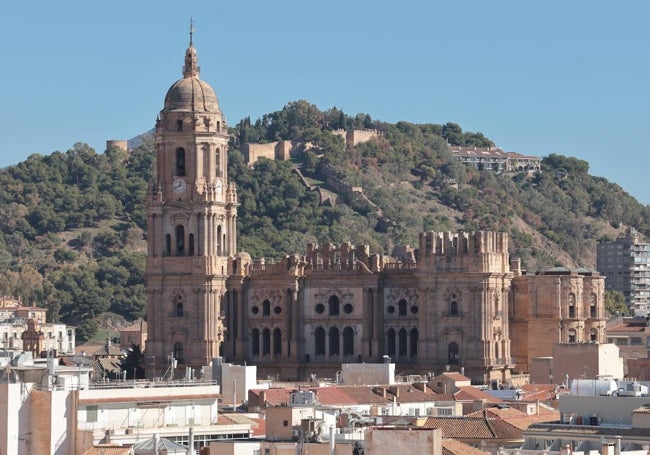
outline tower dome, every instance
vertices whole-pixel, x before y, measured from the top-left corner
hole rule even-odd
[[[164,111],[169,111],[208,112],[219,113],[220,111],[216,94],[210,85],[199,78],[200,69],[198,65],[198,56],[190,37],[190,43],[185,55],[185,64],[183,68],[183,78],[175,82],[169,89],[165,97]]]

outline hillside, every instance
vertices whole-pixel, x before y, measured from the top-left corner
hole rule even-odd
[[[369,244],[374,251],[390,254],[396,245],[417,245],[418,233],[427,230],[503,230],[511,233],[511,255],[521,257],[525,268],[532,270],[551,265],[595,267],[596,243],[601,239],[612,239],[630,225],[647,236],[650,229],[650,211],[615,184],[590,175],[587,161],[551,154],[543,159],[541,174],[499,174],[467,167],[453,159],[446,144],[483,147],[494,144],[480,133],[463,132],[457,124],[436,125],[392,124],[373,120],[365,113],[351,117],[334,108],[323,112],[305,101],[294,102],[253,122],[245,118],[232,131],[228,174],[238,187],[238,248],[256,257],[275,257],[304,252],[307,242]],[[147,140],[127,155],[116,148],[100,154],[83,144],[75,144],[71,151],[33,156],[0,172],[0,293],[20,298],[23,302],[48,307],[50,317],[77,326],[80,340],[91,337],[98,327],[97,318],[126,321],[144,315],[145,212],[144,202],[148,184],[153,181],[154,144]],[[241,149],[246,142],[270,142],[280,139],[291,139],[303,147],[291,161],[258,160],[252,168],[246,165]],[[337,129],[374,128],[381,133],[378,137],[347,150],[341,137],[331,132]],[[362,187],[363,194],[342,191],[340,185]],[[320,188],[330,199],[323,204]]]

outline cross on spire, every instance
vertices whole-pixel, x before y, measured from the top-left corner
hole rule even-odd
[[[194,28],[193,23],[193,19],[191,16],[190,23],[190,40],[189,45],[192,46],[193,44],[193,38]]]

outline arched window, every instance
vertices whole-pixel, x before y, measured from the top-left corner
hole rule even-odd
[[[183,308],[183,303],[179,301],[179,302],[176,303],[176,316],[178,317],[182,317],[184,313]]]
[[[398,315],[401,316],[406,316],[407,314],[407,304],[406,300],[403,299],[398,302]]]
[[[569,329],[568,332],[568,343],[575,343],[577,340],[577,335],[576,330],[572,329]]]
[[[176,124],[177,128],[177,132],[182,132],[183,130],[183,121],[181,120],[177,120]]]
[[[220,256],[222,255],[222,251],[221,234],[221,226],[218,226],[217,229],[217,233],[216,237],[217,243],[217,255]]]
[[[170,234],[166,234],[165,239],[165,255],[167,256],[171,255],[171,236]]]
[[[329,314],[331,316],[338,316],[340,313],[340,302],[338,296],[334,295],[333,295],[329,298],[328,302]]]
[[[452,301],[450,305],[450,315],[453,316],[458,316],[459,313],[458,308],[458,304],[456,301]]]
[[[590,340],[593,341],[598,341],[598,334],[597,330],[592,328],[590,331]]]
[[[173,357],[180,363],[183,363],[183,344],[180,342],[176,342],[174,345]]]
[[[332,327],[329,331],[329,356],[340,356],[340,333],[338,328]]]
[[[495,358],[498,360],[500,357],[500,352],[499,341],[496,341],[495,344]]]
[[[408,343],[407,342],[407,332],[405,328],[401,328],[403,329],[400,329],[398,334],[399,342],[399,355],[402,356],[406,356],[407,354]]]
[[[282,346],[281,331],[279,328],[275,328],[273,334],[273,354],[276,355],[281,355],[282,353]]]
[[[176,254],[180,256],[184,254],[185,247],[184,236],[184,226],[180,225],[179,225],[177,226],[176,227]]]
[[[254,356],[258,356],[259,354],[260,334],[258,329],[254,328],[252,331],[251,336],[251,341],[252,355]]]
[[[569,294],[568,299],[568,317],[571,318],[575,318],[576,316],[575,301],[575,295],[573,294]]]
[[[262,333],[262,355],[270,355],[270,349],[271,341],[270,330],[268,329],[264,329]]]
[[[194,236],[193,234],[189,234],[188,238],[189,244],[189,250],[188,252],[189,256],[194,256]]]
[[[267,298],[267,300],[264,300],[262,304],[262,315],[265,316],[270,316],[270,302]]]
[[[591,293],[590,298],[590,317],[592,318],[596,318],[597,316],[597,302],[596,295]]]
[[[186,173],[185,166],[185,151],[183,148],[179,148],[177,149],[176,150],[176,176],[186,176],[185,171]]]
[[[325,331],[323,327],[317,327],[314,334],[315,340],[315,355],[317,356],[321,355],[325,355]]]
[[[417,357],[417,352],[419,333],[417,329],[413,328],[410,332],[410,356],[413,357]]]
[[[458,364],[459,362],[459,347],[457,343],[455,342],[451,342],[448,346],[448,362],[450,365],[453,364]]]
[[[391,328],[391,329],[388,330],[387,335],[387,353],[389,356],[394,357],[396,353],[396,335],[395,330]]]
[[[354,355],[354,330],[350,327],[346,327],[343,331],[343,356],[350,356]]]
[[[221,156],[219,147],[216,150],[216,176],[218,177],[222,177],[221,172],[221,163],[220,156]]]

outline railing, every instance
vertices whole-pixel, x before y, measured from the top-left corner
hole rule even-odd
[[[113,389],[136,388],[147,388],[170,387],[197,387],[218,385],[217,380],[171,380],[167,381],[135,380],[130,380],[124,381],[118,380],[120,381],[90,383],[89,389]],[[77,389],[75,385],[72,389]]]
[[[504,448],[498,450],[497,455],[560,455],[561,453],[560,451],[546,450],[538,450],[516,449],[502,449]],[[570,452],[576,455],[580,454],[581,455],[585,452]]]

